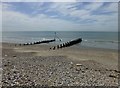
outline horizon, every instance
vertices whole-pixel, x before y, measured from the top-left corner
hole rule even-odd
[[[51,31],[53,30],[43,31],[38,30],[36,31],[31,30],[29,31],[0,31],[3,32],[120,32],[118,31],[78,31],[80,30],[76,31],[71,31],[73,30],[69,31],[60,31],[62,30],[58,31]]]

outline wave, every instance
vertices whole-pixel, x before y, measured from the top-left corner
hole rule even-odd
[[[110,40],[91,40],[83,39],[84,42],[95,42],[108,43],[120,43],[120,41]]]
[[[111,41],[103,40],[96,40],[93,42],[103,42],[114,43],[120,43],[120,41],[115,41],[109,40]]]

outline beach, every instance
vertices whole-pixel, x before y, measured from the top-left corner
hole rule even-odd
[[[120,78],[119,59],[119,44],[120,42],[118,37],[120,32],[118,29],[118,15],[119,11],[118,10],[119,6],[118,2],[111,0],[111,2],[106,1],[94,0],[93,1],[85,0],[53,0],[46,1],[42,0],[42,1],[38,0],[34,1],[35,0],[15,0],[10,2],[10,0],[2,0],[0,4],[1,8],[2,8],[1,12],[1,16],[0,49],[0,87],[5,88],[73,88],[90,88],[119,88],[120,84]]]
[[[2,79],[3,87],[12,86],[118,86],[118,79],[120,72],[118,69],[118,52],[117,50],[109,49],[96,48],[84,47],[79,47],[79,48],[75,46],[59,49],[54,50],[50,50],[50,49],[53,45],[46,44],[36,45],[20,46],[16,44],[12,43],[3,43],[1,48],[2,50],[2,68],[3,70],[2,75]]]

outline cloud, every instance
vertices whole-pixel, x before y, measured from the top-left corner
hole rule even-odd
[[[105,6],[104,10],[109,11],[114,11],[118,12],[118,3],[117,3],[113,2],[115,3],[110,3],[106,8]]]
[[[96,10],[102,6],[104,2],[92,2],[88,4],[84,7],[86,10],[92,11]]]
[[[73,29],[71,29],[72,27],[75,28],[76,26],[76,24],[71,23],[71,22],[58,19],[52,19],[48,17],[47,16],[42,14],[37,16],[33,18],[27,16],[27,15],[16,12],[11,12],[13,11],[7,12],[9,11],[2,13],[4,14],[3,17],[3,29],[8,30],[12,30],[10,29],[15,30],[20,30],[18,31],[23,30],[33,30],[34,32],[34,28],[36,30],[46,30],[44,31],[49,30],[60,30],[65,28],[71,30]],[[9,18],[5,18],[9,16],[10,16]]]
[[[9,4],[11,3],[3,3],[3,21],[2,19],[3,25],[3,30],[8,31],[14,30],[15,31],[31,31],[29,30],[36,31],[48,31],[52,30],[53,31],[60,31],[58,30],[65,31],[88,31],[117,31],[118,29],[118,23],[117,18],[118,20],[117,12],[116,8],[119,8],[115,5],[117,5],[117,3],[108,3],[106,6],[105,3],[77,3],[75,2],[65,3],[61,2],[63,3],[23,3],[20,5],[27,6],[27,9],[22,7],[23,8],[17,8],[19,7],[14,4],[16,3]],[[111,14],[98,14],[103,11],[103,12],[106,11],[113,13]],[[99,12],[99,13],[95,11],[98,10]],[[94,13],[98,13],[97,15]],[[32,12],[29,12],[30,10]],[[25,11],[26,13],[23,12]],[[27,11],[28,9],[29,11]]]

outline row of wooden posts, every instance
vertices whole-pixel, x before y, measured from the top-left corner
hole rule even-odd
[[[40,41],[35,42],[37,41],[29,43],[19,44],[20,45],[32,45],[45,43],[54,42],[56,40],[54,39],[50,40],[46,40]]]
[[[52,50],[59,49],[72,46],[73,45],[77,44],[82,42],[82,38],[77,38],[79,39],[72,40],[58,45],[51,48],[49,49]]]
[[[82,42],[82,38],[77,38],[79,39],[72,40],[58,45],[50,48],[50,50],[61,49],[61,48],[70,47],[71,46]],[[24,45],[22,46],[31,45],[32,45],[44,43],[54,42],[56,40],[54,39],[50,40],[46,40],[34,42],[29,43],[19,44],[20,46]]]

